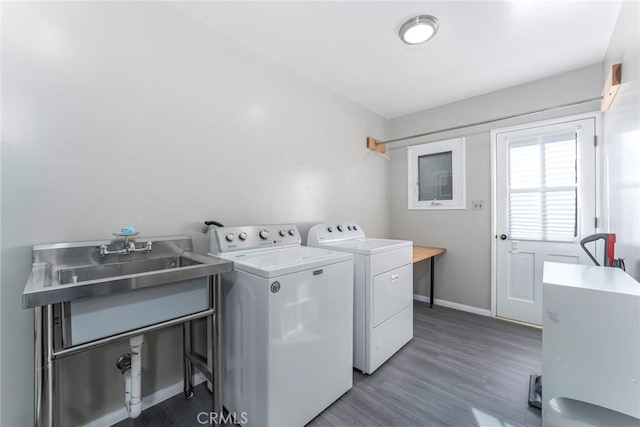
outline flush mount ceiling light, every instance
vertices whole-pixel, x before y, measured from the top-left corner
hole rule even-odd
[[[437,32],[439,26],[438,21],[434,16],[428,15],[421,15],[410,19],[401,26],[399,32],[399,36],[404,43],[412,45],[420,44],[425,42],[432,38]]]

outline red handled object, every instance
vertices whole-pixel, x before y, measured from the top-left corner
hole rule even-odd
[[[614,261],[615,257],[614,255],[616,239],[616,234],[612,233],[599,233],[588,236],[581,240],[580,244],[584,250],[591,259],[597,266],[601,265],[596,259],[592,253],[585,247],[585,243],[588,243],[593,241],[602,239],[605,240],[605,244],[604,263],[605,266],[614,267]]]
[[[607,260],[608,258],[609,266],[613,267],[614,265],[614,260],[615,258],[614,253],[614,249],[616,241],[616,234],[608,234],[607,241],[607,251],[605,255],[605,256]]]

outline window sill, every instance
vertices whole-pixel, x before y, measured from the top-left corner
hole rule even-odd
[[[409,211],[410,210],[464,210],[466,209],[466,205],[454,205],[448,206],[444,205],[442,206],[408,206]]]

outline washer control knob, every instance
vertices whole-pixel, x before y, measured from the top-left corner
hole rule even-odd
[[[343,230],[344,232],[344,229],[342,225],[338,225],[337,227],[338,231],[342,232]]]
[[[353,225],[353,230],[358,230],[358,227],[355,225]]]
[[[282,237],[285,237],[286,235],[286,230],[283,229],[279,231],[279,235]]]
[[[350,225],[347,226],[348,230],[352,230],[352,226]]]
[[[246,240],[247,236],[247,233],[245,232],[241,232],[238,237],[239,237],[239,239],[243,241]]]
[[[234,235],[233,233],[228,233],[225,237],[228,242],[229,242],[233,241],[235,236]]]
[[[289,228],[288,233],[290,236],[294,236],[295,234],[295,229],[290,229]]]
[[[327,231],[329,232],[333,232],[333,227],[329,226],[328,228],[327,226]]]
[[[259,233],[260,238],[264,240],[268,239],[269,237],[269,231],[265,230],[261,230]]]

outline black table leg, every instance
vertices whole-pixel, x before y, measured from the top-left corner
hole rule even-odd
[[[435,256],[434,256],[432,257],[431,258],[430,279],[430,308],[434,307],[433,306],[434,298],[434,264]]]

